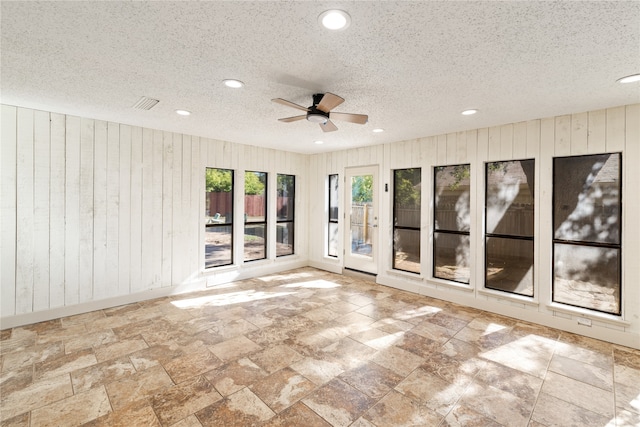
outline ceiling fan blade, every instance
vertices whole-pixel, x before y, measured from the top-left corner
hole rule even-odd
[[[368,120],[368,115],[347,113],[331,112],[330,115],[331,118],[358,124],[366,124]]]
[[[281,98],[274,98],[276,99],[272,99],[272,102],[278,103],[287,106],[298,109],[304,111],[309,111],[309,109],[307,108]]]
[[[344,102],[344,99],[334,94],[326,92],[320,101],[317,106],[317,109],[324,112],[328,112],[339,105]]]
[[[319,124],[321,128],[324,132],[330,132],[338,130],[338,128],[329,120],[327,120],[327,122],[323,124],[321,123]]]
[[[296,116],[284,118],[277,119],[280,121],[285,122],[292,122],[300,120],[306,119],[306,115],[301,115],[300,116]]]

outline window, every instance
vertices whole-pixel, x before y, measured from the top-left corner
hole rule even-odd
[[[553,301],[579,307],[620,315],[621,309],[621,153],[555,158],[553,164],[553,257],[554,261],[553,274]]]
[[[333,174],[329,175],[328,186],[328,242],[328,256],[334,257],[338,256],[338,174]]]
[[[277,174],[277,218],[276,241],[276,256],[290,255],[294,253],[294,228],[295,188],[295,176],[291,175]]]
[[[209,268],[233,264],[233,258],[233,171],[226,169],[206,168],[205,218],[205,268]]]
[[[267,206],[267,174],[263,172],[246,171],[245,174],[245,201],[244,248],[244,261],[250,261],[257,260],[266,258]]]
[[[470,164],[436,167],[434,171],[434,192],[435,196],[434,207],[434,238],[433,273],[434,277],[468,284],[470,279]]]
[[[486,163],[485,220],[485,287],[491,289],[527,296],[533,296],[534,234],[534,160],[510,161]]]
[[[420,274],[420,235],[421,213],[421,168],[394,170],[393,185],[393,268]]]

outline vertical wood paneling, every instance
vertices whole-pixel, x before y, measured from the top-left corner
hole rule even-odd
[[[624,147],[625,129],[625,107],[618,107],[614,108],[606,109],[606,152],[617,152],[622,151]]]
[[[446,135],[446,152],[447,164],[456,164],[459,162],[457,156],[457,134],[451,133]]]
[[[16,203],[17,189],[17,109],[14,107],[2,105],[0,133],[1,137],[0,144],[0,174],[1,178],[0,195],[0,239],[0,283],[0,308],[5,316],[14,315],[16,298],[16,235],[17,207]]]
[[[119,187],[120,187],[118,211],[118,295],[124,295],[130,292],[131,276],[131,220],[132,216],[131,205],[131,184],[132,170],[131,166],[132,134],[132,130],[130,126],[126,125],[119,125],[120,134],[119,139]]]
[[[489,157],[489,128],[483,128],[478,130],[477,141],[477,157],[479,162],[482,163],[487,161]]]
[[[81,130],[81,119],[77,117],[67,116],[66,123],[65,180],[65,261],[65,305],[73,305],[79,303],[79,288],[80,284],[79,267],[80,217],[80,184]]]
[[[446,135],[440,135],[436,137],[437,145],[437,166],[442,166],[447,165],[447,140]]]
[[[107,173],[106,206],[107,221],[106,226],[106,286],[102,290],[102,294],[106,296],[114,296],[118,294],[119,288],[119,274],[118,270],[119,264],[119,240],[120,236],[119,232],[120,212],[119,206],[120,202],[120,130],[118,124],[110,122],[107,126]]]
[[[79,248],[80,252],[79,259],[79,294],[80,302],[90,301],[93,297],[93,287],[89,284],[93,283],[93,247],[94,193],[94,121],[89,119],[82,118],[80,129],[81,134],[80,169],[80,214],[79,229],[80,237]]]
[[[190,205],[191,195],[190,191],[191,185],[191,137],[184,135],[182,138],[182,174],[181,205],[182,210],[181,217],[181,225],[179,231],[180,237],[180,254],[189,254],[189,223],[191,204]],[[180,283],[184,283],[189,275],[190,259],[181,255],[180,263],[178,266],[180,273]]]
[[[188,232],[189,258],[189,277],[196,277],[200,269],[199,260],[199,254],[201,250],[199,235],[201,229],[200,224],[201,213],[199,200],[203,199],[202,194],[199,190],[199,183],[204,180],[204,173],[200,169],[201,162],[200,157],[200,138],[196,137],[192,137],[191,144],[191,175],[190,194],[191,192],[188,224],[189,228]],[[241,150],[236,150],[237,154]]]
[[[511,159],[513,155],[513,125],[509,124],[500,127],[500,159]]]
[[[552,158],[554,150],[554,142],[556,141],[555,128],[555,122],[553,118],[541,120],[540,133],[540,148],[541,158],[536,162],[540,164],[539,184],[536,188],[539,195],[536,199],[536,208],[539,212],[540,222],[539,233],[536,237],[535,242],[539,247],[538,271],[539,275],[536,280],[538,287],[536,297],[540,302],[547,303],[551,302],[552,262],[552,242],[553,232],[552,215],[550,209],[544,209],[544,206],[552,206],[553,170],[553,163]]]
[[[181,191],[182,193],[182,138],[180,134],[172,133],[173,154],[172,159],[173,163],[172,168],[172,212],[171,214],[172,224],[171,228],[172,232],[172,243],[171,247],[172,255],[171,283],[175,285],[181,283],[181,269],[182,257],[180,253],[181,247],[181,234],[180,232],[182,220]]]
[[[640,187],[640,175],[637,163],[640,158],[640,103],[632,106],[627,107],[625,121],[625,152],[623,156],[623,201],[624,211],[623,223],[627,230],[623,229],[624,236],[630,236],[627,238],[623,237],[623,313],[627,320],[637,319],[639,314],[640,289],[637,263],[640,258],[640,222],[634,218],[640,210],[640,199],[637,195]]]
[[[143,227],[147,227],[143,222],[143,192],[144,168],[143,157],[145,136],[142,128],[138,127],[132,127],[131,132],[131,183],[130,198],[131,218],[130,225],[131,229],[130,240],[130,287],[132,292],[138,292],[144,289],[143,277],[142,240]]]
[[[142,175],[142,232],[141,236],[142,252],[142,262],[141,266],[142,278],[142,289],[150,289],[152,285],[154,273],[152,269],[154,248],[152,247],[153,243],[154,222],[153,217],[156,213],[153,210],[153,131],[145,128],[142,132],[142,160],[143,164]]]
[[[63,306],[65,302],[65,261],[66,257],[65,236],[65,201],[66,197],[65,180],[66,167],[65,162],[66,145],[65,116],[60,114],[51,113],[50,138],[50,150],[51,154],[50,167],[50,210],[49,229],[50,251],[49,259],[50,263],[49,272],[50,280],[49,284],[50,290],[49,309]]]
[[[591,154],[604,153],[606,149],[606,110],[599,110],[588,113],[588,125],[587,148],[587,152]]]
[[[461,163],[466,162],[471,158],[468,154],[469,148],[469,143],[467,140],[467,132],[459,132],[456,136],[456,163]]]
[[[533,120],[526,123],[527,128],[526,133],[527,142],[526,143],[526,158],[537,158],[540,152],[540,120]]]
[[[107,279],[107,267],[106,263],[107,257],[107,166],[108,146],[107,123],[103,121],[95,121],[94,126],[94,161],[93,184],[93,270],[92,274],[93,280],[93,296],[97,299],[101,299],[106,297],[108,284]]]
[[[151,288],[161,287],[162,275],[163,237],[163,230],[162,226],[163,220],[162,194],[163,176],[163,132],[158,130],[154,130],[153,135],[152,148],[153,152],[152,181],[152,214],[151,218],[152,224],[152,233],[150,242],[153,247],[151,266],[152,264]]]
[[[33,308],[34,262],[35,236],[33,227],[34,217],[34,114],[33,110],[18,108],[17,115],[17,218],[16,253],[16,314],[31,312]]]
[[[571,116],[566,115],[564,116],[560,116],[555,118],[555,133],[554,156],[569,156],[571,153]]]
[[[163,137],[163,152],[162,201],[162,277],[161,286],[171,286],[172,280],[172,249],[173,243],[172,234],[173,218],[172,220],[173,208],[173,135],[168,132],[164,132]],[[202,157],[206,160],[206,155]]]
[[[48,112],[34,111],[34,220],[33,224],[34,236],[34,280],[33,311],[48,310],[50,297],[49,282],[50,251],[49,246],[50,196],[50,118]]]
[[[501,133],[499,127],[492,127],[488,129],[488,142],[487,161],[495,161],[500,160],[501,144]]]
[[[588,153],[588,139],[587,135],[588,115],[587,113],[581,113],[571,115],[571,155],[580,155]]]
[[[197,185],[198,197],[197,196],[198,205],[196,209],[198,214],[197,221],[194,225],[198,232],[198,246],[197,250],[198,258],[198,271],[204,270],[204,258],[205,236],[204,232],[205,196],[205,172],[207,164],[207,159],[208,145],[212,142],[208,139],[201,139],[200,149],[199,164],[198,170],[199,178]]]
[[[513,144],[512,159],[523,159],[527,158],[527,122],[521,122],[513,125]]]

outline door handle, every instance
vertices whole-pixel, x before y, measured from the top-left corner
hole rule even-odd
[[[372,226],[373,228],[377,228],[379,226],[377,224],[373,224]]]

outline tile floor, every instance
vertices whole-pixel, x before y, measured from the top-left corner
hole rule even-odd
[[[611,344],[330,273],[308,268],[222,286],[207,291],[138,303],[1,331],[1,396],[0,417],[2,426],[358,426],[640,426],[640,351]]]

